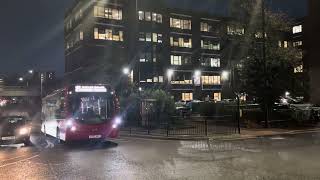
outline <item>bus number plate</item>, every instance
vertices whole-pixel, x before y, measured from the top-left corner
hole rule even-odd
[[[102,137],[101,135],[89,135],[89,139],[98,139]]]
[[[11,136],[7,137],[3,137],[0,139],[5,140],[15,140],[15,136]]]

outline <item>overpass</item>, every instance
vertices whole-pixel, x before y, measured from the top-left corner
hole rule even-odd
[[[40,90],[36,88],[25,87],[21,86],[0,86],[0,97],[40,97]]]

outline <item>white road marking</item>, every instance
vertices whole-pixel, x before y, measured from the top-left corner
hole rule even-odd
[[[284,140],[286,138],[282,137],[273,137],[269,139],[276,140]]]
[[[0,166],[0,168],[6,167],[12,165],[17,164],[17,163],[29,160],[33,159],[39,156],[39,154],[37,155],[35,155],[31,157],[23,159],[10,163],[3,165]]]
[[[21,155],[23,156],[19,156],[7,159],[1,160],[0,163],[1,163],[12,160],[24,157],[27,155]]]

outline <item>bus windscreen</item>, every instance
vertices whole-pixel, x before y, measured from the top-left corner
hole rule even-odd
[[[111,117],[112,107],[112,103],[113,105],[112,99],[105,97],[101,96],[89,95],[78,95],[74,98],[75,102],[71,104],[74,106],[72,107],[74,116],[75,119],[82,123],[89,124],[95,124],[102,123],[108,120],[109,117]]]

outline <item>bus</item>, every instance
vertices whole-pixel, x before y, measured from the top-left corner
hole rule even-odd
[[[64,142],[73,141],[104,140],[117,138],[119,133],[119,127],[122,120],[120,115],[119,117],[120,108],[119,101],[113,89],[107,85],[72,85],[55,91],[51,94],[42,99],[42,120],[41,131],[45,134],[56,138]]]

